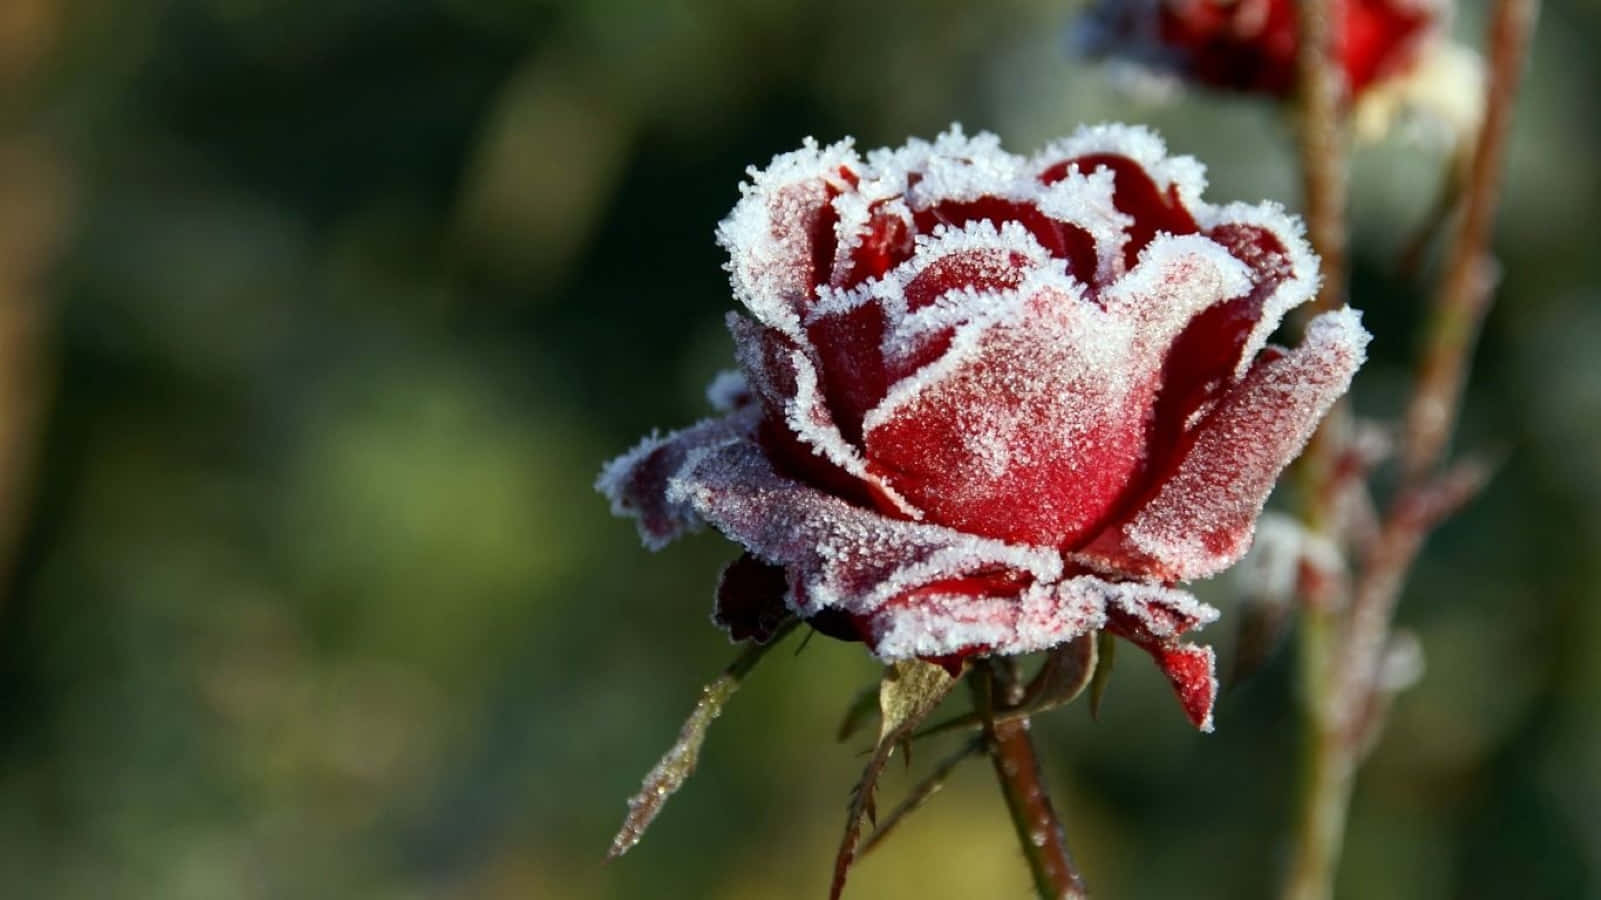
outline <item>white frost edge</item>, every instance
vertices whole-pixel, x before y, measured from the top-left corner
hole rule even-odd
[[[1284,245],[1291,272],[1264,302],[1261,314],[1243,346],[1233,374],[1236,380],[1243,376],[1288,312],[1315,297],[1321,282],[1319,262],[1306,238],[1303,220],[1287,212],[1282,205],[1270,200],[1254,204],[1235,202],[1220,207],[1204,206],[1191,211],[1200,227],[1207,231],[1226,225],[1253,226],[1272,233]]]
[[[814,139],[808,136],[800,149],[777,155],[765,169],[747,168],[748,181],[740,183],[741,198],[716,230],[717,241],[731,256],[726,266],[736,298],[764,323],[796,338],[801,334],[798,314],[783,292],[782,275],[770,275],[767,270],[795,264],[795,260],[784,258],[793,251],[774,237],[772,201],[784,188],[816,182],[833,184],[846,193],[850,187],[838,177],[838,168],[860,169],[861,160],[854,148],[854,140],[848,137],[826,147],[820,147]]]

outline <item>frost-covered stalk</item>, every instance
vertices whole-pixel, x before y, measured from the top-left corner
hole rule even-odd
[[[1303,718],[1306,728],[1295,854],[1283,894],[1294,900],[1324,900],[1332,895],[1352,787],[1361,760],[1382,726],[1390,695],[1382,674],[1392,641],[1391,616],[1408,572],[1429,530],[1478,491],[1488,476],[1487,467],[1472,460],[1436,474],[1454,425],[1474,341],[1493,292],[1488,245],[1515,94],[1538,9],[1538,0],[1496,0],[1489,33],[1491,67],[1484,116],[1463,201],[1463,213],[1430,314],[1403,433],[1403,482],[1362,562],[1346,605],[1328,577],[1311,577],[1303,585],[1305,608],[1301,628]],[[1334,107],[1323,104],[1317,68],[1328,68],[1326,28],[1335,0],[1303,0],[1302,66],[1309,89],[1302,96],[1304,119],[1335,115]],[[1336,465],[1309,466],[1308,521],[1315,527],[1326,524],[1338,493]],[[1304,141],[1309,218],[1333,206],[1321,206],[1314,190],[1331,165],[1311,136]],[[1323,461],[1334,459],[1331,441],[1317,441]],[[1314,218],[1310,228],[1315,247],[1322,230]]]

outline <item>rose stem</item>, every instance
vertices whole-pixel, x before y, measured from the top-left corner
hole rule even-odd
[[[1294,900],[1319,900],[1329,895],[1338,859],[1352,770],[1349,757],[1338,749],[1342,741],[1328,702],[1338,602],[1332,578],[1302,579],[1303,606],[1299,629],[1300,700],[1303,726],[1294,853],[1283,895]],[[1308,316],[1339,307],[1345,301],[1346,205],[1347,160],[1342,125],[1343,70],[1334,54],[1341,0],[1298,0],[1298,60],[1297,133],[1303,177],[1303,200],[1309,240],[1320,260],[1321,288]],[[1302,515],[1309,529],[1327,534],[1332,530],[1333,476],[1348,413],[1343,401],[1332,411],[1307,448],[1297,468],[1303,486]]]
[[[1050,800],[1030,733],[1030,724],[1027,718],[1003,722],[996,721],[989,713],[994,704],[994,687],[998,682],[1003,691],[1010,693],[1017,686],[1004,670],[985,660],[970,680],[975,706],[984,712],[986,739],[991,760],[1039,896],[1044,900],[1078,900],[1089,895],[1067,848],[1062,825]]]
[[[1297,900],[1320,900],[1331,896],[1355,771],[1378,726],[1378,677],[1396,600],[1426,530],[1483,480],[1470,472],[1453,472],[1431,481],[1456,420],[1470,352],[1492,296],[1488,246],[1514,99],[1538,11],[1538,0],[1497,0],[1489,28],[1490,66],[1485,112],[1465,190],[1465,213],[1451,249],[1428,322],[1403,436],[1403,482],[1352,596],[1350,614],[1339,629],[1328,604],[1310,604],[1302,626],[1302,699],[1307,727],[1295,856],[1283,896]],[[1437,502],[1435,515],[1418,515],[1417,508]],[[1328,0],[1304,0],[1303,13],[1307,7],[1328,6]]]
[[[917,784],[891,813],[879,823],[873,833],[863,841],[856,854],[858,859],[864,857],[885,840],[905,818],[922,808],[943,786],[952,773],[965,761],[987,750],[988,744],[984,736],[980,735],[964,744],[955,752],[943,759],[927,777]]]

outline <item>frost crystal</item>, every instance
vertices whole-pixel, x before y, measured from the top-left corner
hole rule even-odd
[[[1297,221],[1272,204],[1212,206],[1203,201],[1204,169],[1143,128],[1089,127],[1029,158],[1006,153],[993,135],[949,131],[935,140],[859,155],[848,141],[824,148],[812,142],[752,173],[733,212],[719,228],[735,295],[750,314],[728,317],[743,377],[720,375],[708,397],[726,416],[640,445],[608,466],[597,484],[654,548],[704,522],[742,544],[750,555],[730,568],[719,590],[718,622],[756,637],[781,604],[831,635],[864,640],[879,657],[941,659],[1046,649],[1102,628],[1137,644],[1157,659],[1196,726],[1209,727],[1215,688],[1212,651],[1179,640],[1217,615],[1173,583],[1220,572],[1243,554],[1267,493],[1362,361],[1366,335],[1349,309],[1322,315],[1293,351],[1265,346],[1283,315],[1313,294],[1317,268]]]

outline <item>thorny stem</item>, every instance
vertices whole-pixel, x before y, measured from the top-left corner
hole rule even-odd
[[[1042,900],[1080,900],[1089,895],[1067,848],[1063,828],[1048,795],[1030,733],[1028,719],[999,722],[990,717],[985,724],[985,734],[992,763],[1038,893]],[[970,680],[976,706],[983,710],[993,708],[993,685],[1000,680],[1002,688],[1009,688],[1005,670],[998,672],[987,663]]]
[[[1433,304],[1416,375],[1414,392],[1407,414],[1403,462],[1407,478],[1416,481],[1440,460],[1454,424],[1468,361],[1481,323],[1493,296],[1494,266],[1488,251],[1515,97],[1539,6],[1538,0],[1497,0],[1489,33],[1490,67],[1484,123],[1479,133],[1468,175],[1462,221],[1446,261],[1443,278]]]
[[[858,858],[864,857],[886,839],[904,819],[927,803],[944,785],[949,776],[964,762],[987,749],[987,740],[982,735],[970,740],[940,762],[933,771],[915,786],[895,809],[879,823],[873,833],[863,841],[856,854]]]
[[[1515,93],[1538,11],[1538,0],[1497,0],[1489,27],[1490,69],[1485,117],[1464,191],[1464,217],[1450,250],[1426,330],[1403,437],[1403,482],[1361,571],[1345,614],[1329,602],[1335,595],[1310,589],[1301,628],[1302,701],[1305,723],[1296,852],[1282,896],[1296,900],[1324,900],[1331,896],[1355,772],[1378,727],[1384,706],[1379,674],[1389,641],[1391,616],[1407,573],[1429,529],[1473,493],[1487,476],[1482,467],[1464,466],[1432,479],[1455,423],[1470,352],[1492,295],[1493,266],[1487,252]],[[1319,63],[1313,38],[1320,10],[1328,23],[1329,0],[1302,0],[1303,76]],[[1326,522],[1334,491],[1314,481],[1308,519],[1316,527]],[[1313,189],[1328,161],[1313,158],[1313,140],[1305,137],[1309,219],[1315,212]],[[1303,93],[1303,113],[1310,117],[1318,108],[1317,90]],[[1316,247],[1320,230],[1314,221],[1309,228]]]

